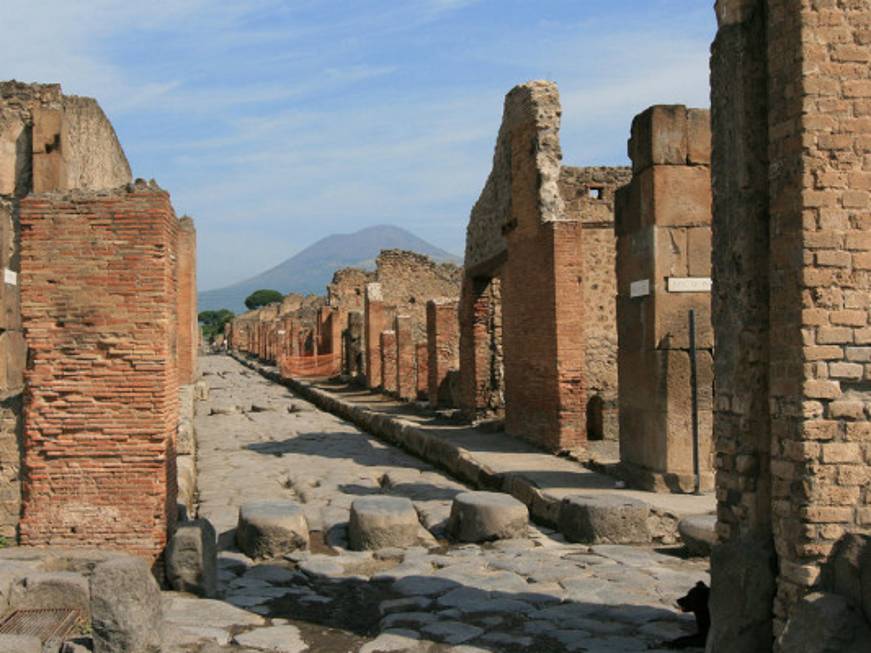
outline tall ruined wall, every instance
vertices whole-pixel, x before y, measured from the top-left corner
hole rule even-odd
[[[397,315],[407,315],[412,318],[415,341],[423,341],[426,337],[426,301],[436,297],[459,297],[463,269],[450,263],[438,263],[426,256],[413,252],[401,250],[383,250],[376,259],[376,280],[381,286],[383,300],[389,311],[391,320]]]
[[[352,311],[362,311],[364,306],[365,286],[375,280],[375,273],[353,268],[343,268],[335,272],[331,281],[327,288],[327,301],[329,306],[339,309],[341,322],[346,322],[347,314]]]
[[[588,437],[595,439],[618,439],[617,401],[618,381],[617,375],[616,260],[616,239],[614,229],[615,191],[630,181],[632,171],[628,168],[597,167],[583,168],[563,166],[561,171],[559,184],[567,218],[580,221],[582,228],[582,289],[585,313],[584,322],[585,379],[587,384],[588,404],[595,409],[587,411],[587,423]]]
[[[24,424],[25,468],[21,542],[28,545],[71,544],[121,548],[155,561],[163,550],[176,513],[175,433],[178,422],[178,394],[175,251],[178,223],[166,192],[144,184],[109,192],[30,195],[21,204],[22,321],[30,351]]]
[[[20,513],[21,408],[26,347],[20,326],[19,267],[19,201],[33,191],[79,188],[95,190],[116,187],[131,181],[130,169],[111,124],[93,99],[63,95],[58,84],[26,84],[13,82],[0,82],[0,266],[3,279],[0,283],[0,385],[0,535],[14,537]]]
[[[196,287],[196,233],[193,221],[190,217],[184,216],[179,221],[177,250],[178,307],[177,311],[178,331],[179,382],[183,385],[193,384],[196,379],[198,340],[199,334]]]
[[[709,651],[750,650],[748,633],[756,636],[753,645],[789,630],[789,616],[807,593],[821,588],[841,593],[871,617],[871,595],[852,592],[858,569],[831,585],[824,573],[845,534],[871,529],[869,419],[866,412],[869,351],[868,297],[871,292],[871,240],[868,233],[868,210],[871,197],[868,168],[871,73],[868,39],[869,7],[865,1],[813,2],[798,0],[719,0],[717,8],[720,25],[712,61],[714,156],[714,326],[717,340],[715,433],[717,450],[718,528],[728,553],[712,560],[713,625]],[[760,589],[755,611],[737,610],[731,597]],[[762,579],[776,576],[776,597],[773,601]],[[770,556],[772,543],[777,560],[755,567],[747,562]]]

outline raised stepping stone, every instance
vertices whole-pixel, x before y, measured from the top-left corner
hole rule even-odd
[[[309,547],[309,529],[303,510],[297,503],[290,501],[260,501],[243,504],[240,508],[236,536],[237,545],[246,554],[252,558],[274,558],[295,550]]]
[[[464,542],[480,542],[521,537],[526,534],[528,527],[528,508],[521,502],[508,494],[492,492],[467,492],[457,495],[453,500],[448,527],[449,532],[457,539]]]
[[[678,524],[678,531],[690,555],[705,557],[710,556],[712,546],[717,543],[716,527],[717,515],[691,515],[680,520]]]
[[[651,542],[651,537],[647,522],[649,515],[649,505],[639,500],[614,494],[576,495],[563,499],[559,514],[559,529],[569,541],[590,544],[637,544]]]
[[[96,566],[90,580],[92,634],[94,643],[94,650],[100,653],[151,653],[161,650],[162,642],[162,596],[149,565],[145,560],[130,556],[107,561]]]
[[[178,591],[189,592],[205,598],[215,598],[217,586],[217,541],[215,529],[207,519],[198,519],[179,524],[166,550],[166,568],[167,578],[172,588]]]
[[[387,547],[409,547],[417,544],[420,525],[417,512],[412,501],[406,498],[387,496],[370,496],[354,500],[351,506],[350,518],[348,530],[351,548],[355,550],[375,550]]]

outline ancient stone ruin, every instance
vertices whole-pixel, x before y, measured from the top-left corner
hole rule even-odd
[[[631,168],[563,166],[560,94],[554,82],[528,81],[507,93],[489,176],[469,215],[463,268],[408,251],[382,250],[373,270],[338,269],[323,296],[294,295],[235,317],[221,336],[228,356],[198,357],[195,227],[155,182],[135,181],[114,130],[94,100],[63,95],[60,86],[0,82],[0,392],[0,533],[12,547],[0,552],[0,651],[60,650],[61,643],[2,630],[32,609],[66,610],[65,651],[176,653],[240,650],[459,650],[660,650],[680,645],[713,652],[776,651],[783,653],[871,650],[871,235],[871,8],[866,0],[717,0],[718,33],[711,52],[711,110],[670,104],[642,108],[626,129]],[[68,637],[78,620],[82,641]]]

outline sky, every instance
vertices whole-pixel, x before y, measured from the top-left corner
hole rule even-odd
[[[515,85],[536,78],[558,82],[563,106],[561,138],[565,165],[626,165],[626,142],[632,117],[654,103],[709,105],[708,58],[716,26],[712,0],[147,0],[0,0],[0,78],[62,83],[65,93],[96,97],[114,125],[137,178],[155,179],[171,193],[176,213],[194,216],[198,233],[198,280],[201,291],[223,286],[267,270],[322,237],[378,224],[396,224],[457,255],[461,255],[469,212],[489,174],[505,94]]]

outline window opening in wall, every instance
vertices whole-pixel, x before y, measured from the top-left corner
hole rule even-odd
[[[588,441],[599,441],[604,439],[604,427],[603,420],[604,402],[600,396],[595,395],[589,399],[586,409],[587,437]]]
[[[588,190],[588,197],[592,199],[603,199],[604,193],[604,188],[600,187],[589,187]]]

